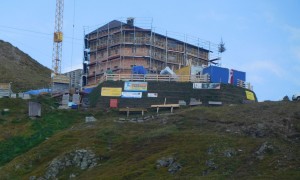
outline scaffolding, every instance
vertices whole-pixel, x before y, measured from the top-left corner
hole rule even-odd
[[[130,73],[133,66],[138,65],[143,66],[147,69],[149,73],[157,73],[168,65],[171,69],[175,70],[185,66],[198,65],[208,65],[211,59],[219,58],[218,49],[218,45],[214,44],[209,41],[204,40],[187,35],[159,29],[152,26],[152,18],[126,18],[128,19],[120,18],[122,19],[112,21],[92,31],[90,30],[95,28],[95,26],[84,27],[84,37],[85,41],[84,54],[84,61],[87,69],[84,71],[87,84],[97,83],[105,73]]]

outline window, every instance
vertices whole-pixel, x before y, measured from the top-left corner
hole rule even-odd
[[[132,47],[132,53],[135,53],[136,51],[136,47]]]

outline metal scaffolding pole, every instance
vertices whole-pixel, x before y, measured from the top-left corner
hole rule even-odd
[[[110,29],[110,23],[108,23],[107,30],[107,44],[106,49],[107,47],[107,59],[105,68],[105,72],[106,72],[108,67],[109,53],[109,45],[110,33],[109,29],[110,31],[109,27]]]
[[[96,84],[97,70],[97,65],[99,69],[98,60],[98,53],[99,39],[99,27],[97,30],[96,45],[95,61],[96,65],[95,63],[95,69],[94,67],[95,73],[95,82]]]
[[[150,34],[150,43],[149,58],[149,62],[150,60],[149,65],[149,70],[153,71],[151,70],[153,70],[152,63],[152,23],[153,19],[151,19],[151,23]]]
[[[135,59],[136,53],[136,36],[135,27],[133,24],[134,31],[134,35],[133,39],[134,37],[133,41],[134,39],[133,50],[133,55],[134,65],[136,65]]]
[[[120,37],[119,42],[120,40],[120,47],[119,45],[120,49],[120,58],[119,65],[120,71],[123,71],[122,60],[123,62],[123,53],[122,49],[124,44],[123,37],[123,25],[121,21],[120,23],[120,28],[121,26],[120,31]],[[121,68],[122,66],[122,70]]]
[[[198,37],[197,48],[197,59],[198,59],[197,64],[199,67],[200,60],[201,62],[200,57],[199,44],[199,39]]]
[[[186,48],[187,50],[186,43],[186,35],[184,35],[184,52],[183,57],[184,55],[184,60],[185,66],[188,64],[187,59]]]
[[[168,66],[167,62],[168,64],[168,39],[167,32],[166,30],[166,35],[165,48],[165,64],[166,68]]]

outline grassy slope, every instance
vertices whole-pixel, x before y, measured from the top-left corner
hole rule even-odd
[[[33,120],[27,117],[28,112],[27,107],[28,102],[21,99],[0,99],[0,108],[9,108],[9,113],[0,115],[0,158],[0,166],[10,161],[15,157],[27,151],[43,142],[47,138],[51,136],[57,132],[70,126],[78,121],[79,118],[83,116],[78,112],[61,111],[51,110],[55,105],[50,98],[46,98],[48,99],[38,97],[38,98],[32,100],[36,101],[41,102],[43,107],[42,111],[43,117]]]
[[[176,114],[160,116],[155,120],[141,124],[112,122],[120,117],[115,112],[106,113],[96,110],[88,112],[98,119],[97,123],[89,124],[83,123],[83,117],[77,116],[78,121],[74,122],[72,127],[62,131],[58,131],[51,137],[39,145],[12,160],[0,169],[0,177],[8,179],[27,179],[33,175],[40,176],[44,173],[47,166],[54,158],[76,149],[84,148],[94,150],[101,159],[100,165],[93,169],[82,171],[75,168],[68,168],[60,174],[60,178],[67,179],[71,173],[75,173],[78,179],[171,179],[175,178],[196,179],[200,178],[215,179],[223,178],[248,179],[260,178],[265,179],[295,179],[300,177],[299,167],[300,163],[299,140],[286,137],[292,134],[300,134],[300,103],[290,102],[277,102],[275,103],[261,103],[245,105],[217,107],[213,108],[205,107],[200,107],[177,110]],[[167,168],[156,169],[156,160],[170,156],[174,157],[182,166],[182,170],[173,175],[169,174]],[[257,159],[254,154],[264,141],[272,144],[274,150],[265,154],[262,160]],[[260,123],[267,135],[257,138],[242,132],[246,129],[256,128]],[[211,159],[216,165],[218,169],[212,170],[204,164]],[[224,157],[224,150],[232,149],[237,153],[231,157]],[[288,119],[292,124],[292,128],[286,131],[283,119]],[[205,170],[209,171],[208,176],[202,176]],[[206,153],[209,148],[213,149],[211,154]],[[163,119],[167,124],[161,123]]]
[[[16,92],[33,89],[41,88],[45,88],[49,87],[51,71],[47,68],[43,66],[33,59],[31,57],[9,43],[4,41],[0,40],[0,72],[1,76],[0,83],[6,83],[13,82],[12,87],[14,92]]]

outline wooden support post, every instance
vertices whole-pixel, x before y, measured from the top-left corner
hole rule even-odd
[[[171,113],[173,113],[173,106],[171,106]]]
[[[126,107],[127,111],[127,118],[129,115],[129,109],[130,108]]]

